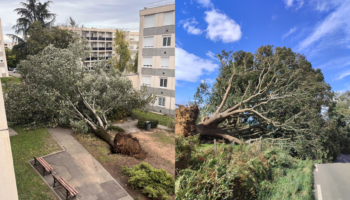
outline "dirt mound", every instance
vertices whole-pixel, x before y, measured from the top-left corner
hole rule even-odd
[[[133,137],[131,136],[133,135],[122,133],[118,133],[115,137],[113,142],[114,144],[113,149],[114,153],[119,153],[132,156],[139,159],[145,159],[147,156],[147,152],[144,151],[141,147],[138,139]]]
[[[191,136],[197,133],[196,128],[196,121],[198,117],[199,113],[199,110],[197,105],[187,106],[180,105],[178,106],[180,107],[175,110],[175,134],[187,137],[187,136]]]

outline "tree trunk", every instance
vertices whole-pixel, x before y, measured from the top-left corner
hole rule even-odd
[[[217,125],[210,124],[210,126],[207,126],[202,123],[198,123],[200,124],[197,124],[197,132],[202,136],[207,136],[220,139],[225,139],[230,141],[231,143],[234,139],[238,144],[240,144],[243,142],[237,138],[236,138],[232,136],[228,135],[228,132],[217,127]]]

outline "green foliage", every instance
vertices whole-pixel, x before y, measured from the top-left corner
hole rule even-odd
[[[174,120],[174,119],[175,118],[171,117],[154,113],[146,111],[138,110],[133,110],[133,113],[134,117],[138,119],[143,118],[147,119],[149,121],[153,120],[157,120],[158,121],[160,125],[166,126],[170,125],[168,124]]]
[[[114,126],[112,125],[108,127],[108,130],[112,130],[118,132],[124,132],[126,131],[122,128],[118,126]]]
[[[11,49],[6,48],[5,51],[6,56],[7,64],[9,68],[16,68],[16,67],[19,62],[18,56],[16,56]]]
[[[30,25],[29,30],[29,36],[26,42],[27,42],[27,48],[28,52],[26,52],[30,55],[35,55],[42,51],[45,48],[50,45],[56,48],[64,49],[68,48],[69,44],[74,42],[75,38],[73,32],[68,30],[59,28],[60,27],[54,26],[49,28],[45,28],[41,25],[39,21],[35,21]]]
[[[312,189],[313,183],[313,161],[308,159],[302,160],[291,157],[288,151],[264,144],[265,149],[262,153],[256,154],[253,150],[257,148],[247,148],[247,146],[237,146],[237,148],[231,148],[230,145],[223,145],[218,151],[218,156],[214,158],[212,151],[205,154],[201,151],[197,151],[199,146],[195,136],[191,138],[177,138],[176,145],[176,149],[177,163],[183,157],[188,157],[192,163],[191,168],[181,169],[176,180],[176,199],[201,199],[205,200],[214,199],[302,199],[313,199],[313,193]],[[190,154],[188,145],[189,141],[193,141],[195,151]],[[195,159],[199,155],[206,160],[193,165]],[[233,158],[229,161],[230,150]]]
[[[148,197],[155,199],[160,197],[164,200],[171,200],[171,197],[168,195],[174,194],[174,185],[175,183],[174,178],[163,169],[155,169],[147,163],[143,163],[136,165],[132,168],[124,167],[122,173],[130,177],[128,181],[131,185],[132,188],[142,188],[143,193],[148,195]]]
[[[8,98],[5,99],[6,113],[8,117],[8,121],[14,124],[31,124],[35,125],[44,124],[55,124],[59,122],[72,125],[78,130],[82,131],[86,131],[86,127],[82,127],[82,121],[93,130],[101,128],[105,130],[109,125],[106,117],[112,113],[113,109],[120,110],[127,110],[130,114],[133,109],[141,109],[150,103],[155,99],[154,95],[147,92],[147,88],[143,87],[139,90],[134,89],[131,81],[117,70],[112,68],[107,75],[105,69],[106,61],[104,60],[94,63],[94,73],[85,70],[81,60],[85,59],[89,53],[88,41],[82,38],[69,45],[67,49],[62,49],[49,46],[36,55],[27,57],[28,60],[21,61],[22,84],[9,84]]]
[[[145,122],[148,121],[152,122],[151,123],[151,128],[157,128],[157,127],[159,123],[159,121],[155,119],[154,119],[140,117],[138,118],[138,122],[137,126],[140,128],[146,128]]]
[[[138,71],[138,50],[136,54],[135,53],[134,62],[132,68],[132,70],[130,70],[134,73],[137,73]]]
[[[129,71],[127,72],[132,71],[133,65],[129,62],[132,60],[131,57],[131,52],[129,48],[129,41],[126,41],[125,38],[126,36],[125,31],[124,31],[120,29],[116,29],[114,40],[114,42],[113,44],[115,48],[115,52],[116,54],[114,58],[113,56],[114,63],[112,66],[122,72],[124,72],[124,70]]]

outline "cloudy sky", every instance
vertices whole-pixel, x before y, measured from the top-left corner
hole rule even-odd
[[[240,50],[254,52],[259,46],[270,44],[278,47],[283,46],[290,47],[294,51],[305,55],[312,64],[313,68],[320,68],[324,74],[326,82],[330,84],[333,91],[341,91],[350,90],[350,0],[279,0],[271,1],[251,0],[241,1],[219,0],[176,0],[176,104],[183,104],[192,98],[200,82],[205,78],[210,84],[214,83],[218,73],[219,64],[215,56],[223,50],[234,52]]]
[[[58,15],[56,21],[60,23],[66,22],[67,18],[71,17],[80,24],[106,26],[131,30],[139,30],[139,11],[149,4],[158,0],[105,0],[101,1],[93,0],[52,0],[54,4],[51,4],[50,11]],[[12,42],[5,34],[14,34],[12,27],[16,22],[16,20],[20,16],[13,10],[20,7],[21,7],[20,2],[25,2],[25,0],[0,0],[0,16],[2,23],[5,40]],[[40,2],[46,2],[44,0],[40,0]]]

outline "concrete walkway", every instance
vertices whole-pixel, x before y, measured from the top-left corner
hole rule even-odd
[[[56,176],[61,176],[79,192],[76,199],[87,200],[131,200],[133,199],[119,184],[102,166],[84,147],[71,136],[72,130],[57,127],[48,129],[49,131],[61,145],[65,151],[51,155],[44,156],[44,158],[54,169],[53,174]],[[63,199],[65,199],[66,191],[61,187],[55,187],[54,191]],[[53,179],[51,175],[44,175],[44,179],[52,189]],[[36,167],[36,169],[41,176],[42,174],[42,167]],[[33,161],[30,162],[32,165]]]
[[[18,135],[18,133],[11,128],[9,126],[8,130],[9,128],[9,135],[11,136]]]

